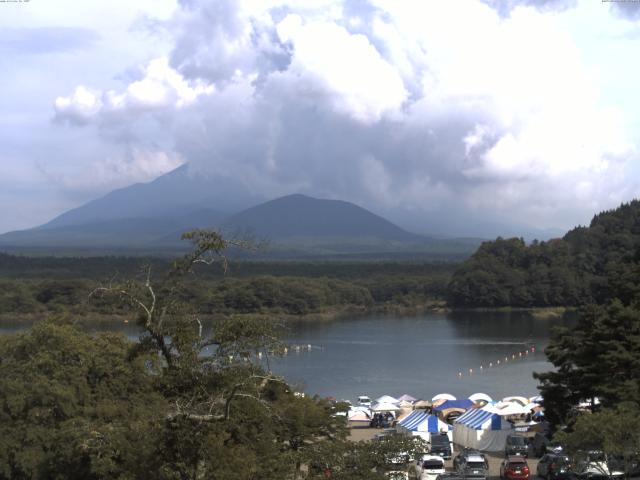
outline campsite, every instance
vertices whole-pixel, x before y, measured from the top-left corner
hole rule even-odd
[[[417,399],[405,393],[397,398],[388,395],[384,395],[370,402],[368,406],[360,405],[350,407],[347,418],[350,429],[350,440],[355,441],[375,440],[389,435],[402,435],[421,438],[427,442],[431,454],[441,456],[445,461],[447,472],[456,472],[456,463],[454,459],[463,449],[481,451],[486,458],[489,476],[499,476],[501,463],[505,458],[505,447],[508,435],[525,436],[527,445],[536,433],[545,433],[547,426],[544,420],[544,410],[540,404],[542,400],[540,396],[528,398],[520,396],[512,396],[496,401],[484,393],[476,393],[460,400],[447,393],[435,395],[431,400]],[[392,417],[391,426],[383,429],[371,426],[378,424],[372,419],[383,413]],[[437,449],[435,439],[445,436],[451,447],[448,451]],[[529,470],[535,473],[538,461],[532,450],[527,460]],[[366,425],[366,417],[371,417],[371,425]],[[409,473],[414,472],[410,464]],[[361,395],[360,399],[369,398]]]

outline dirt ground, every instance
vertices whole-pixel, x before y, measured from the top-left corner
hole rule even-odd
[[[383,430],[372,428],[352,428],[348,439],[352,441],[360,441],[373,439],[375,435],[381,432]],[[493,453],[485,453],[486,456],[489,462],[489,473],[491,478],[499,479],[500,465],[505,456],[499,452],[495,452]],[[531,474],[531,478],[534,478],[537,466],[538,460],[537,458],[528,458],[527,461]],[[452,460],[447,460],[445,464],[447,471],[453,471]],[[455,457],[458,452],[458,448],[455,444],[454,447],[453,456]]]

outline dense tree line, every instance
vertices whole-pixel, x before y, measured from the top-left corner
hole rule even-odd
[[[300,315],[338,311],[348,308],[360,310],[420,306],[443,298],[453,267],[448,265],[408,265],[406,274],[402,274],[402,264],[371,265],[365,264],[296,264],[288,265],[276,264],[274,268],[281,275],[266,275],[262,272],[270,264],[252,264],[238,266],[234,264],[228,276],[214,275],[199,275],[186,281],[183,293],[185,301],[197,307],[199,312],[206,314],[254,313]],[[0,277],[0,314],[26,315],[68,312],[78,314],[124,314],[122,306],[112,300],[88,301],[89,294],[100,282],[96,279],[70,275],[69,271],[75,266],[75,260],[69,260],[70,264],[55,259],[49,278]],[[168,264],[149,263],[153,271],[168,268]],[[124,276],[111,277],[103,276],[105,283]],[[62,269],[63,275],[56,276],[57,269]],[[299,274],[282,276],[282,272]],[[140,264],[135,273],[140,274]]]
[[[491,307],[510,306],[521,307],[576,306],[592,303],[602,303],[613,295],[613,282],[619,282],[620,271],[629,258],[633,257],[640,246],[640,201],[635,200],[614,210],[604,212],[595,216],[588,227],[577,227],[567,233],[563,238],[542,242],[535,241],[528,245],[521,238],[503,239],[483,243],[475,254],[455,272],[448,287],[447,300],[453,306],[476,307]]]

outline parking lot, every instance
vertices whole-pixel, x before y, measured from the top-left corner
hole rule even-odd
[[[485,453],[486,456],[489,462],[489,470],[490,478],[498,479],[500,474],[500,464],[504,458],[503,454],[497,452],[495,453]],[[379,429],[373,429],[366,428],[362,429],[352,429],[349,439],[353,441],[369,440],[374,438],[375,434],[381,433]],[[530,457],[527,460],[531,474],[531,478],[535,477],[537,467],[538,459]],[[453,472],[452,460],[447,460],[445,464],[447,471]],[[454,445],[453,457],[455,457],[459,451],[458,447]]]

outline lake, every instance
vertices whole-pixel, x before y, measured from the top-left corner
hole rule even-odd
[[[397,396],[407,392],[417,398],[430,398],[435,394],[445,392],[461,398],[477,392],[484,392],[497,399],[510,395],[535,396],[537,382],[531,377],[534,371],[546,371],[552,367],[546,360],[543,350],[548,345],[551,326],[556,325],[571,325],[571,318],[540,319],[525,312],[457,312],[453,313],[436,313],[410,317],[378,316],[322,322],[289,322],[287,342],[293,345],[311,345],[311,349],[302,348],[298,352],[293,346],[285,357],[271,360],[271,369],[307,393],[353,400],[359,395],[365,394],[375,398],[385,394]],[[100,328],[121,330],[133,339],[138,336],[134,325],[109,326]],[[0,324],[0,334],[25,329],[23,324],[4,322]]]

